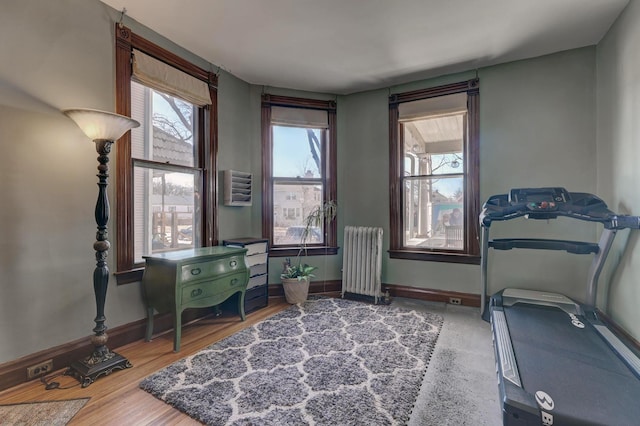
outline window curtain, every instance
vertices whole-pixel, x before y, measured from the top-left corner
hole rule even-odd
[[[207,83],[187,74],[152,57],[138,50],[133,49],[133,78],[146,86],[182,99],[200,107],[212,104],[209,88]]]
[[[400,121],[405,121],[423,117],[426,115],[443,115],[458,112],[466,111],[467,107],[467,92],[429,98],[414,101],[399,103],[398,108]]]
[[[328,114],[327,110],[320,110],[304,108],[292,108],[273,106],[271,109],[271,123],[275,125],[293,126],[297,127],[314,128],[321,128],[325,129],[329,127]]]

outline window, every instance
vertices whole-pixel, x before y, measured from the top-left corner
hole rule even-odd
[[[200,196],[203,187],[202,172],[198,167],[198,141],[194,122],[196,106],[190,103],[132,81],[131,85],[132,101],[132,117],[142,123],[151,123],[132,130],[131,137],[131,157],[133,161],[134,263],[141,263],[144,255],[164,251],[201,246],[201,213]]]
[[[289,256],[297,254],[304,228],[304,220],[311,211],[328,201],[335,201],[337,196],[336,177],[336,108],[334,102],[313,100],[271,95],[264,95],[262,100],[263,180],[263,236],[270,239],[272,245],[271,256]],[[335,220],[312,230],[307,242],[309,254],[337,254],[337,237]]]
[[[479,263],[478,223],[479,207],[478,183],[479,179],[478,155],[479,133],[479,112],[478,108],[479,92],[478,79],[429,89],[391,95],[389,104],[390,120],[391,243],[390,256],[396,258],[444,261],[466,263]]]
[[[137,119],[142,125],[128,133],[117,142],[116,187],[117,277],[119,283],[138,281],[142,278],[143,256],[152,253],[217,244],[215,221],[216,174],[214,169],[216,150],[216,76],[149,42],[117,24],[116,31],[116,112]]]

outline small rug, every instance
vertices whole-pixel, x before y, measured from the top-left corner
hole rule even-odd
[[[87,402],[90,398],[77,399],[54,401],[46,401],[32,402],[9,405],[0,405],[0,425],[41,426],[63,426],[67,424]]]
[[[384,305],[373,305],[341,299],[321,298],[293,306],[253,326],[226,338],[193,355],[183,359],[144,379],[140,387],[195,419],[210,425],[403,425],[408,420],[442,324],[442,317],[435,314]]]

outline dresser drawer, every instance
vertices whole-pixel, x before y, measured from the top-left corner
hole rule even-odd
[[[257,242],[246,243],[240,242],[236,240],[228,240],[224,242],[225,246],[232,247],[241,247],[247,249],[247,256],[251,256],[256,254],[267,253],[268,251],[268,244],[266,240]]]
[[[246,289],[244,303],[245,311],[251,311],[268,305],[268,268],[269,246],[269,240],[261,237],[240,237],[231,239],[224,240],[223,245],[230,247],[243,248],[247,250],[245,261],[249,270],[249,281]]]
[[[254,276],[250,278],[248,283],[247,286],[247,290],[258,286],[265,285],[267,284],[267,276],[268,275],[264,274],[262,275]]]
[[[265,264],[267,263],[268,255],[267,253],[263,253],[261,254],[256,254],[249,256],[246,257],[246,262],[248,267],[251,267],[255,265],[261,264]]]
[[[217,295],[221,293],[226,293],[231,290],[242,290],[246,284],[246,273],[239,273],[216,280],[213,282],[204,282],[183,287],[182,290],[182,303],[183,305],[193,301],[206,298]]]
[[[244,269],[243,259],[239,256],[233,256],[227,258],[204,262],[192,263],[181,266],[181,279],[183,283],[198,280],[209,277],[228,273],[242,269]]]
[[[251,244],[248,244],[244,246],[247,250],[247,256],[250,256],[256,254],[262,253],[266,253],[268,250],[268,245],[266,241],[264,242],[255,243]]]
[[[251,277],[259,275],[262,275],[267,273],[267,265],[265,262],[264,264],[254,265],[250,267],[250,275]]]

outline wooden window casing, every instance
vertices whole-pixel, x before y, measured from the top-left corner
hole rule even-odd
[[[199,166],[203,171],[203,188],[201,225],[202,231],[201,240],[203,246],[218,245],[216,208],[217,202],[217,174],[215,168],[217,156],[217,75],[209,71],[203,69],[134,33],[127,27],[116,23],[115,27],[116,95],[116,113],[131,117],[131,100],[132,50],[135,48],[208,84],[212,104],[205,107],[198,108],[196,120],[197,126],[195,130],[200,140],[197,156],[200,160]],[[141,281],[144,265],[135,263],[133,234],[133,167],[130,132],[127,132],[116,144],[116,245],[116,275],[118,284]]]
[[[271,112],[273,106],[314,109],[328,111],[328,126],[327,139],[323,145],[322,182],[324,190],[322,202],[337,201],[337,152],[336,103],[332,101],[326,101],[265,94],[262,98],[262,188],[262,236],[274,242],[273,229],[273,163],[272,158],[273,146]],[[337,220],[325,222],[326,238],[325,246],[309,246],[305,251],[307,255],[314,255],[337,254]],[[296,256],[299,252],[299,248],[290,247],[286,248],[273,247],[270,251],[270,256]]]
[[[390,181],[390,258],[476,264],[480,264],[479,224],[478,219],[480,211],[479,190],[479,82],[477,78],[472,80],[425,89],[391,95],[389,99]],[[412,247],[404,246],[403,234],[405,230],[404,221],[404,198],[403,184],[404,156],[403,137],[400,124],[398,107],[402,103],[437,97],[458,93],[467,93],[467,137],[463,147],[465,167],[464,190],[464,250],[458,250]]]

